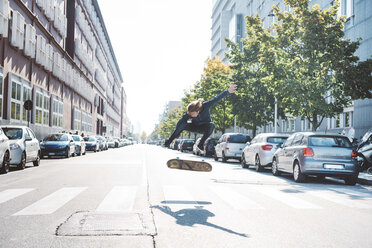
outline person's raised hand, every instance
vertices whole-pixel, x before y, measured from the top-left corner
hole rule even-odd
[[[237,89],[237,85],[236,84],[232,84],[228,89],[228,92],[231,93],[235,93]]]

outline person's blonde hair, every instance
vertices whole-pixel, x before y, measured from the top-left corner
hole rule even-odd
[[[202,110],[202,104],[204,100],[205,99],[199,98],[198,100],[194,101],[191,102],[187,107],[187,113],[190,114],[192,112],[201,112]]]

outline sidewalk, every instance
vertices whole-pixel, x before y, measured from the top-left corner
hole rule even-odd
[[[362,173],[359,173],[358,182],[359,184],[368,185],[372,185],[372,175],[364,172],[360,172]]]

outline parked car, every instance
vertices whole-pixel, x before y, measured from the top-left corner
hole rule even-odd
[[[201,150],[201,155],[204,156],[213,156],[215,152],[215,147],[218,141],[218,139],[213,138],[209,138],[205,141],[204,146],[204,148],[202,152]]]
[[[250,141],[250,136],[244,134],[238,133],[224,133],[218,141],[216,147],[215,145],[215,149],[214,158],[216,162],[220,158],[222,158],[222,161],[225,162],[229,159],[236,159],[240,161],[242,156],[242,152],[248,141]]]
[[[81,155],[85,155],[86,153],[86,145],[83,138],[79,135],[72,135],[72,137],[75,143],[75,154],[81,156]]]
[[[170,144],[170,148],[174,150],[177,150],[178,148],[178,146],[181,140],[180,139],[176,139]]]
[[[9,140],[7,136],[4,133],[2,129],[0,129],[0,172],[1,174],[5,174],[9,172],[10,153]]]
[[[185,151],[191,151],[193,150],[194,140],[190,139],[186,139],[182,140],[182,141],[179,146],[180,147],[180,151],[182,152]]]
[[[99,142],[95,136],[88,136],[83,138],[86,145],[86,151],[92,151],[96,152],[100,150],[99,143]]]
[[[241,162],[243,168],[249,168],[250,165],[255,165],[256,171],[263,171],[264,167],[271,166],[273,156],[276,150],[285,142],[289,135],[285,134],[266,133],[262,133],[257,135],[256,137],[249,142],[247,142],[247,146],[243,149],[243,152]]]
[[[120,139],[118,138],[113,138],[114,143],[114,147],[117,148],[121,147],[122,146],[120,142]]]
[[[53,133],[48,135],[44,138],[40,144],[41,152],[41,159],[45,156],[65,156],[67,159],[71,156],[75,156],[75,143],[71,135],[70,134],[62,133]]]
[[[273,157],[272,168],[273,175],[277,176],[284,172],[293,174],[294,182],[303,182],[307,175],[314,175],[323,178],[327,176],[342,178],[347,185],[355,185],[357,181],[359,172],[357,164],[357,152],[353,148],[349,140],[346,136],[338,135],[330,135],[318,134],[310,132],[299,132],[291,135],[275,153]]]
[[[39,166],[40,162],[41,151],[40,149],[39,142],[36,138],[35,134],[30,128],[23,126],[2,126],[2,130],[9,140],[10,156],[10,166],[15,166],[19,169],[24,169],[27,162],[33,162],[33,166]]]
[[[116,147],[115,142],[116,141],[112,138],[108,138],[107,140],[108,148],[115,148]]]
[[[106,143],[103,137],[98,135],[96,135],[95,138],[97,139],[99,146],[99,151],[101,151],[105,150],[106,144]]]

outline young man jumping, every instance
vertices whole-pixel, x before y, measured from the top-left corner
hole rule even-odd
[[[214,123],[211,121],[210,112],[210,108],[216,104],[220,100],[225,97],[230,93],[235,93],[237,86],[233,83],[229,88],[218,95],[211,100],[204,102],[204,99],[199,99],[190,103],[187,107],[187,111],[178,122],[176,126],[176,130],[172,134],[169,139],[165,142],[164,146],[168,148],[174,139],[178,138],[183,130],[200,133],[203,135],[198,145],[199,150],[204,150],[204,143],[208,137],[212,134],[215,127]],[[187,120],[191,118],[191,122]]]

